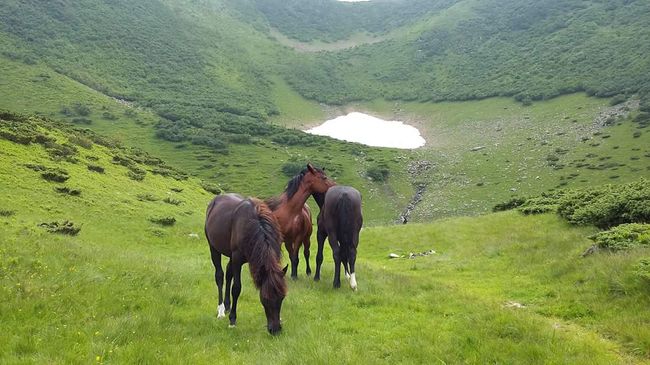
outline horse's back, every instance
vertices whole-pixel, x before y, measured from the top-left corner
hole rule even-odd
[[[349,186],[338,185],[329,189],[325,196],[324,204],[321,212],[323,223],[328,231],[334,231],[338,232],[338,236],[346,236],[357,237],[363,222],[361,207],[361,193],[356,189]]]
[[[231,256],[231,236],[234,214],[237,208],[245,200],[242,196],[235,194],[223,194],[215,197],[209,205],[206,214],[205,231],[207,240],[211,247],[218,252],[227,256]]]

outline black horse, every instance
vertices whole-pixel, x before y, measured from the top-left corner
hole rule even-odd
[[[326,193],[313,193],[312,195],[319,206],[320,210],[317,220],[318,228],[317,232],[318,250],[316,258],[316,268],[314,280],[320,280],[320,271],[323,259],[323,250],[325,238],[328,237],[332,251],[335,267],[333,287],[340,288],[340,266],[343,262],[346,276],[349,280],[352,290],[358,289],[355,274],[355,265],[359,235],[363,222],[361,207],[361,194],[353,187],[338,185],[330,188]]]
[[[206,213],[205,232],[209,245],[213,264],[215,268],[215,279],[219,293],[218,318],[225,317],[225,312],[230,309],[230,327],[235,326],[237,303],[241,290],[241,266],[248,262],[253,281],[260,292],[260,300],[266,313],[268,330],[272,335],[281,332],[280,314],[281,306],[287,291],[285,276],[287,268],[282,269],[280,264],[281,248],[281,235],[277,221],[266,204],[259,200],[251,198],[245,199],[237,194],[227,194],[215,197],[209,205]],[[226,270],[226,296],[224,302],[222,294],[224,274],[221,264],[221,254],[230,257]],[[230,308],[230,287],[232,279],[232,308]]]

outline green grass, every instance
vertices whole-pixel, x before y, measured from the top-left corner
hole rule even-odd
[[[610,108],[606,99],[588,97],[584,94],[573,94],[525,106],[506,98],[494,98],[471,102],[411,103],[377,100],[372,102],[353,104],[347,108],[364,111],[391,120],[402,120],[417,126],[428,143],[425,147],[415,151],[413,158],[431,161],[435,167],[416,179],[429,184],[423,200],[414,213],[414,219],[422,221],[452,215],[464,215],[487,211],[496,204],[516,196],[537,195],[550,189],[589,186],[610,183],[622,183],[634,181],[640,176],[649,176],[650,158],[650,135],[629,119],[617,120],[612,126],[594,127],[594,122],[600,114]],[[555,168],[547,158],[552,155],[558,158]],[[641,136],[634,137],[635,131],[641,131]],[[485,147],[477,151],[471,151],[476,147]]]
[[[647,363],[650,357],[649,284],[633,274],[639,258],[650,256],[648,248],[616,254],[598,254],[582,260],[580,253],[591,244],[587,237],[596,229],[571,227],[553,215],[525,217],[513,212],[444,220],[429,224],[364,228],[362,232],[357,269],[359,290],[331,289],[332,265],[329,247],[325,252],[322,283],[315,283],[301,274],[298,281],[291,281],[282,312],[284,331],[278,338],[269,336],[264,327],[264,313],[249,277],[245,272],[237,327],[229,330],[226,321],[215,319],[216,297],[212,266],[202,232],[204,207],[212,196],[201,189],[196,179],[180,181],[148,173],[142,183],[128,179],[125,167],[110,162],[116,151],[94,144],[90,150],[79,148],[79,163],[55,162],[40,145],[19,145],[0,139],[0,209],[16,213],[0,217],[0,318],[4,329],[0,335],[0,363],[180,363],[189,362],[306,363],[357,362],[388,363],[561,363],[584,364]],[[55,185],[40,178],[38,173],[22,166],[27,163],[63,168],[71,175],[64,185],[81,189],[79,198],[55,193]],[[56,220],[71,220],[83,228],[77,236],[52,235],[36,225]],[[388,253],[422,252],[433,248],[437,254],[413,259],[388,259]],[[174,216],[178,222],[169,228],[148,221],[152,216]],[[147,194],[184,201],[179,206],[138,198]],[[67,133],[50,128],[48,132],[59,144],[67,140]],[[93,164],[105,167],[104,175],[88,171],[85,161],[90,157]],[[506,308],[509,301],[521,303],[525,308]]]

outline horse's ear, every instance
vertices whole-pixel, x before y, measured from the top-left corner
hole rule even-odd
[[[283,271],[283,275],[286,275],[288,268],[288,264],[281,270]]]
[[[314,168],[311,163],[308,163],[307,165],[307,169],[312,173],[316,173],[315,169]]]

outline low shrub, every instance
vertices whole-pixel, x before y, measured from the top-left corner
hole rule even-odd
[[[39,224],[40,227],[45,228],[48,232],[53,233],[70,235],[74,236],[78,234],[82,227],[75,226],[73,222],[67,220],[62,222],[58,222],[56,221],[48,223],[43,223]]]
[[[180,200],[174,199],[170,197],[165,197],[167,198],[163,199],[163,202],[174,205],[178,206],[183,202]]]
[[[146,175],[146,170],[135,167],[131,167],[127,173],[127,176],[131,179],[137,181],[143,181]]]
[[[642,280],[647,283],[650,284],[650,258],[644,258],[639,261],[639,262],[635,267],[635,275]]]
[[[208,192],[212,193],[216,195],[219,195],[223,193],[223,191],[220,186],[216,184],[203,181],[201,184],[202,188]]]
[[[69,179],[69,175],[68,172],[62,169],[58,168],[48,168],[43,172],[41,173],[41,177],[46,180],[52,182],[56,182],[60,183],[64,182]]]
[[[372,166],[366,171],[366,175],[374,181],[381,182],[387,181],[390,174],[390,170],[387,168],[389,167],[384,164],[380,164]]]
[[[61,194],[62,194],[73,196],[80,196],[81,194],[81,190],[79,189],[72,189],[68,187],[62,186],[64,187],[55,187],[55,191]]]
[[[160,199],[149,193],[145,193],[143,194],[137,194],[137,196],[136,196],[139,201],[157,201]]]
[[[643,179],[638,182],[622,185],[607,185],[599,188],[570,191],[561,198],[558,205],[558,214],[573,224],[585,225],[591,224],[604,229],[624,223],[650,223],[650,185],[647,180]]]
[[[6,217],[13,216],[15,213],[15,211],[11,210],[4,209],[0,209],[0,217]]]
[[[164,226],[171,226],[175,224],[176,220],[174,217],[150,217],[149,220],[150,221],[157,224]]]
[[[525,198],[513,198],[505,202],[495,205],[492,209],[493,212],[496,212],[510,210],[518,207],[525,203],[528,200]]]
[[[104,173],[105,169],[103,167],[96,165],[91,164],[87,165],[88,170],[100,173]]]
[[[643,224],[632,223],[628,224],[623,224],[606,231],[600,232],[589,237],[598,247],[614,251],[624,250],[641,246],[650,246],[650,224]]]

